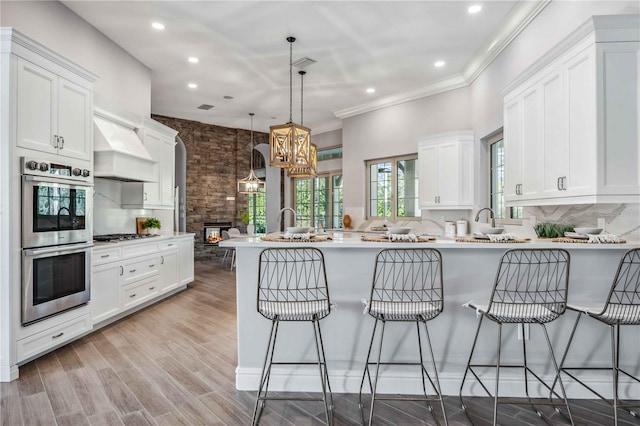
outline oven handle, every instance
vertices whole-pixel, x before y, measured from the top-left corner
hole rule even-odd
[[[85,243],[83,244],[76,244],[65,246],[59,246],[40,249],[25,249],[24,252],[25,256],[31,257],[54,253],[59,252],[78,251],[93,247],[95,245],[92,243]]]
[[[56,177],[47,177],[28,175],[24,175],[25,180],[28,181],[48,183],[64,184],[68,185],[79,186],[93,187],[92,183],[79,180],[73,180]]]

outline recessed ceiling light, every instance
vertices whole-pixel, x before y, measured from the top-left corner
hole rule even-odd
[[[435,67],[443,67],[445,65],[445,61],[439,60],[438,62],[437,60],[434,64]]]
[[[164,30],[165,28],[166,27],[162,24],[163,23],[155,22],[151,24],[154,29],[160,30]]]
[[[482,7],[481,5],[473,5],[468,8],[468,13],[473,14],[477,13],[481,11]]]
[[[198,63],[199,61],[200,60],[196,57],[189,57],[188,60],[190,63]]]
[[[230,100],[234,99],[234,97],[229,95],[226,95],[222,97],[225,99]]]
[[[367,88],[366,91],[368,93],[373,93],[375,92],[375,88]]]
[[[193,83],[189,83],[188,86],[189,88],[194,89],[198,87],[197,84]]]
[[[271,116],[270,119],[274,120],[278,117],[275,116]]]

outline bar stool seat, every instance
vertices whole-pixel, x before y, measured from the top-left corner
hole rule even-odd
[[[442,410],[445,425],[448,424],[436,366],[428,330],[427,322],[440,314],[443,308],[442,259],[440,252],[434,249],[386,249],[379,252],[376,258],[370,297],[368,301],[362,300],[365,304],[365,312],[375,319],[359,393],[359,403],[363,424],[365,423],[362,399],[363,388],[367,377],[371,393],[371,405],[369,413],[369,426],[372,422],[376,400],[424,401],[437,423],[430,401],[439,402]],[[419,358],[414,362],[381,361],[386,322],[414,322],[417,330],[417,346]],[[380,376],[380,367],[386,365],[419,367],[421,376],[423,395],[405,397],[377,395],[377,388]],[[420,323],[424,326],[424,334],[431,357],[432,371],[426,369],[423,354]],[[379,322],[381,326],[376,362],[370,361]],[[427,382],[435,392],[435,396],[427,395]],[[375,372],[371,373],[370,366],[375,366]]]
[[[276,400],[318,401],[323,403],[327,425],[333,425],[333,401],[320,325],[320,320],[328,316],[332,309],[326,277],[324,257],[319,249],[307,247],[267,248],[259,254],[258,277],[257,312],[271,322],[271,329],[253,413],[252,425],[258,424],[266,402]],[[269,391],[269,384],[272,368],[276,365],[317,365],[318,369],[321,389],[321,397],[270,396]],[[312,325],[317,362],[291,360],[274,360],[279,328],[282,322],[306,322]]]
[[[462,393],[469,372],[487,394],[494,399],[493,425],[497,425],[499,403],[523,404],[530,405],[539,416],[543,417],[542,412],[537,409],[529,394],[529,375],[536,379],[538,383],[550,390],[552,394],[561,398],[561,402],[552,401],[537,404],[544,405],[563,406],[567,408],[569,421],[574,424],[557,363],[545,324],[557,319],[565,312],[568,287],[569,267],[570,255],[565,249],[516,249],[505,252],[501,259],[489,302],[469,302],[463,305],[475,309],[479,318],[478,325],[460,387],[459,398],[465,414],[469,417]],[[525,335],[525,324],[539,324],[543,330],[551,360],[554,366],[555,380],[551,387],[542,380],[527,364],[527,348],[526,340],[522,339],[523,364],[504,364],[501,355],[503,323],[520,326]],[[485,317],[498,325],[496,356],[497,360],[495,364],[481,363],[472,363],[474,353],[483,322]],[[527,401],[499,397],[500,372],[501,368],[516,368],[524,371],[524,384]],[[495,368],[495,387],[493,396],[483,381],[481,372],[489,368]],[[553,389],[557,380],[560,385],[562,395],[558,395]]]
[[[631,409],[640,409],[640,401],[626,402],[619,399],[619,375],[622,374],[640,384],[640,377],[634,375],[620,367],[620,326],[640,326],[640,247],[626,252],[621,259],[607,298],[604,305],[582,305],[569,303],[567,308],[578,313],[560,365],[560,370],[567,375],[613,407],[614,417],[614,424],[618,425],[618,408],[625,409],[632,415],[638,417],[638,412]],[[566,359],[578,327],[580,319],[584,316],[594,319],[610,327],[610,340],[611,362],[610,366],[565,366]],[[590,370],[611,370],[613,394],[611,399],[606,398],[580,379],[573,371],[588,371]]]

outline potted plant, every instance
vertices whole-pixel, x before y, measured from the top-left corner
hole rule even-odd
[[[250,216],[248,210],[241,210],[239,211],[238,212],[238,217],[241,222],[246,225],[247,230],[247,234],[252,235],[254,234],[254,225],[250,223]]]
[[[536,234],[539,238],[554,238],[563,237],[565,232],[573,232],[575,228],[571,225],[551,223],[537,223],[534,227]]]
[[[161,224],[160,220],[154,217],[150,217],[145,220],[142,224],[142,228],[145,229],[148,234],[158,234],[160,229],[161,229]]]

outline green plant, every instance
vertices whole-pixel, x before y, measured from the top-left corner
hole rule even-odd
[[[547,222],[543,222],[541,223],[537,223],[534,227],[535,232],[538,237],[547,238],[552,238],[563,237],[565,232],[574,232],[574,226],[572,225],[551,223]]]
[[[244,223],[244,224],[248,224],[250,220],[250,216],[248,211],[246,210],[242,210],[238,211],[238,219]]]
[[[161,229],[161,224],[160,220],[154,217],[150,217],[145,220],[142,224],[142,228],[145,229],[154,228]]]

